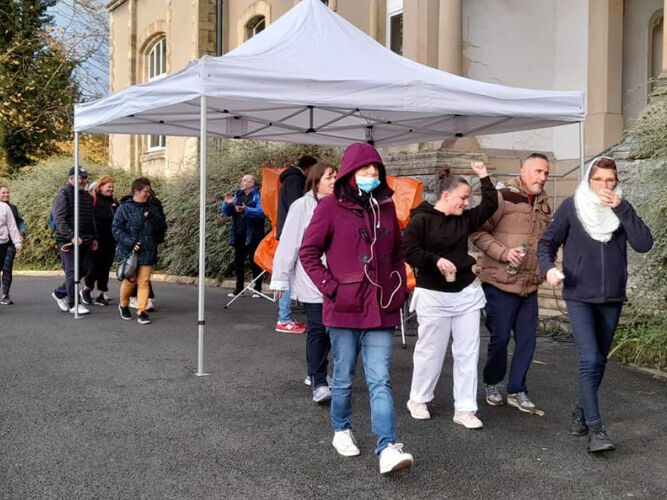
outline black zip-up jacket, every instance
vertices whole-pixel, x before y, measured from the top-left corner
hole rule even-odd
[[[563,299],[568,300],[592,303],[626,302],[627,262],[627,242],[635,251],[643,253],[649,251],[654,244],[650,230],[636,213],[630,203],[624,200],[616,207],[612,209],[620,221],[620,225],[608,242],[604,243],[590,237],[577,217],[573,197],[563,201],[543,235],[538,244],[538,256],[540,272],[544,275],[553,267],[558,248],[563,244],[563,272],[565,276],[563,284]]]
[[[69,183],[65,188],[61,189],[55,197],[52,203],[52,207],[51,211],[54,216],[56,228],[55,232],[57,242],[62,243],[67,243],[71,242],[74,236],[74,187]],[[85,190],[79,190],[79,236],[82,240],[84,244],[88,244],[97,239],[97,233],[94,220],[93,207],[93,197]]]
[[[94,217],[100,243],[112,244],[116,244],[112,231],[112,225],[115,213],[118,203],[112,196],[105,196],[99,193],[96,193],[94,208]]]
[[[403,239],[406,253],[406,261],[416,269],[415,275],[418,287],[451,293],[460,291],[474,281],[475,277],[472,268],[476,261],[468,252],[468,236],[483,225],[490,216],[496,211],[498,204],[497,192],[488,176],[481,180],[482,202],[477,206],[463,212],[462,216],[449,216],[433,208],[431,204],[425,201],[411,211],[411,218],[405,230]],[[456,282],[448,283],[437,267],[437,262],[442,256],[452,262],[457,267]]]
[[[281,185],[278,202],[278,212],[276,224],[276,239],[280,239],[283,227],[291,204],[302,196],[303,197],[306,178],[303,172],[297,167],[290,167],[280,174]]]

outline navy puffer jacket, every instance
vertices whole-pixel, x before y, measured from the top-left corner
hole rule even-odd
[[[115,260],[118,262],[129,254],[137,241],[141,242],[140,250],[137,255],[138,259],[138,265],[156,265],[158,256],[157,248],[159,243],[163,241],[166,230],[166,223],[157,206],[149,203],[137,203],[130,198],[122,201],[115,214],[112,226],[113,235],[117,242]],[[141,227],[145,212],[149,213]]]

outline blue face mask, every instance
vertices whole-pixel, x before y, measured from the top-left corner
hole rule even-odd
[[[355,179],[357,186],[363,191],[369,193],[378,187],[381,183],[378,177],[369,177],[356,175]]]

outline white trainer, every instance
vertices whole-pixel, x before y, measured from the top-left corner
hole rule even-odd
[[[81,315],[89,314],[90,312],[86,307],[80,304],[78,306],[78,314]],[[75,307],[73,307],[69,309],[69,311],[71,314],[75,314]]]
[[[138,308],[138,302],[137,297],[130,297],[129,302],[129,307],[136,309]]]
[[[475,416],[475,413],[471,411],[455,411],[453,419],[454,423],[461,425],[469,429],[479,429],[483,427],[483,424],[481,420]]]
[[[69,310],[68,301],[67,297],[59,298],[55,295],[55,292],[52,292],[51,296],[56,302],[59,308],[62,312],[68,312]]]
[[[414,419],[426,420],[431,418],[431,416],[426,403],[418,402],[409,399],[406,405],[411,415]]]
[[[380,453],[379,462],[380,473],[384,474],[411,467],[414,462],[413,455],[402,451],[403,445],[402,443],[397,443],[395,444],[390,444]]]
[[[359,456],[360,451],[356,444],[354,437],[350,429],[346,429],[342,431],[335,431],[332,443],[338,453],[343,456]]]
[[[146,311],[148,311],[150,312],[155,310],[155,308],[153,300],[149,298],[147,304]]]

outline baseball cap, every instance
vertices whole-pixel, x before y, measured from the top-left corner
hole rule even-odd
[[[79,177],[88,177],[88,172],[84,168],[80,167],[79,168]],[[69,176],[74,176],[75,174],[75,169],[73,166],[69,171]]]

